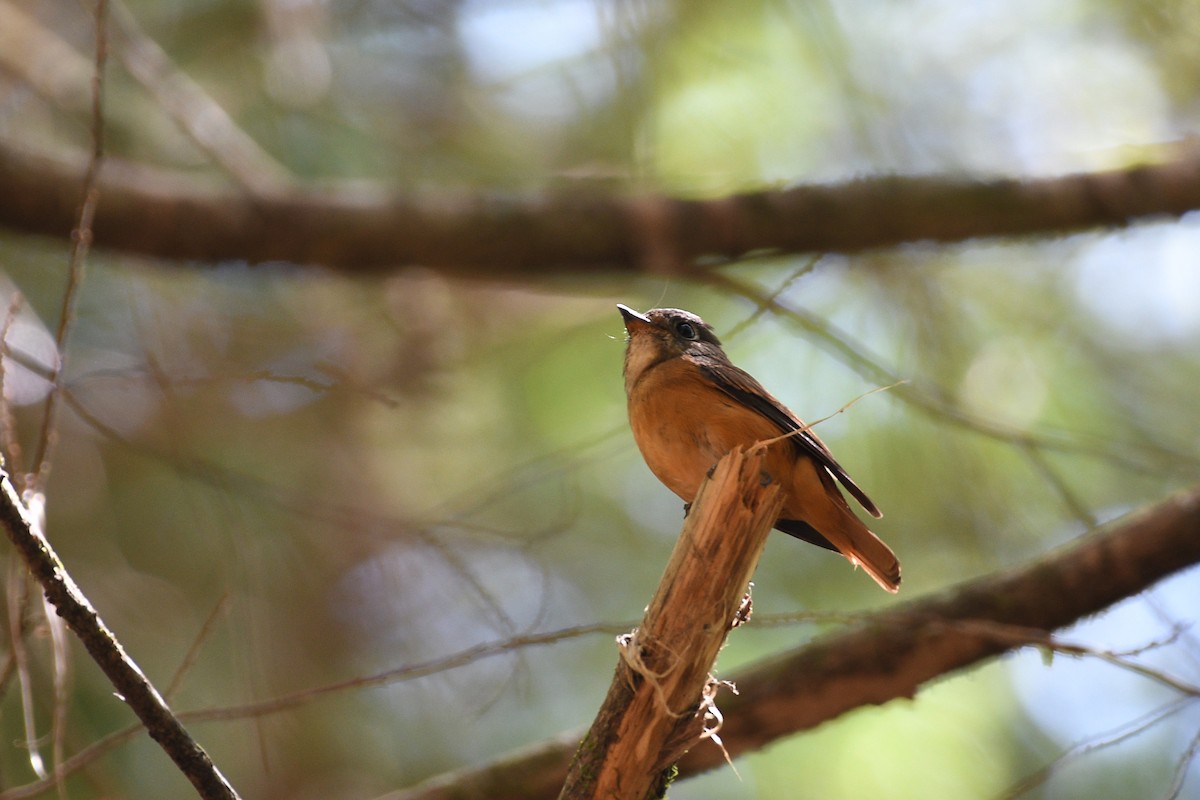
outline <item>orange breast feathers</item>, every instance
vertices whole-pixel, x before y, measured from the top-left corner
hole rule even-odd
[[[629,417],[634,438],[648,466],[658,479],[686,502],[691,502],[707,473],[719,459],[737,445],[748,447],[757,442],[779,437],[781,431],[772,422],[720,391],[685,357],[662,363],[647,371],[628,394]],[[790,472],[795,459],[793,446],[785,440],[770,447],[766,468],[774,479],[781,480]]]

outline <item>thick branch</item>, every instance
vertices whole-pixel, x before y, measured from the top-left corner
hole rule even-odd
[[[940,676],[971,665],[1017,646],[1010,636],[993,636],[977,622],[1051,632],[1143,591],[1165,577],[1200,562],[1200,486],[1121,520],[1020,568],[1002,574],[986,576],[875,615],[854,628],[828,636],[746,670],[734,678],[741,694],[721,702],[725,723],[720,734],[731,755],[748,752],[780,737],[811,728],[857,707],[915,695],[919,687]],[[561,744],[538,748],[535,760],[524,754],[478,769],[437,778],[422,786],[393,796],[390,800],[468,800],[553,797],[554,778],[566,772],[572,749]],[[681,778],[720,765],[724,758],[716,747],[696,747],[679,761]]]
[[[149,734],[165,751],[206,800],[235,800],[239,796],[213,763],[208,755],[179,722],[158,692],[124,650],[67,572],[48,542],[31,522],[7,474],[0,469],[0,523],[55,609],[83,644],[93,659],[109,679],[118,694],[130,707],[146,727]]]
[[[640,626],[620,641],[621,656],[610,688],[593,724],[577,750],[560,797],[573,800],[617,797],[635,799],[663,796],[665,770],[699,739],[705,725],[705,691],[717,691],[710,674],[783,502],[777,485],[763,485],[762,452],[745,455],[737,448],[723,458],[698,493],[666,569]]]
[[[1174,572],[1200,562],[1200,488],[1189,493],[1174,497],[1101,533],[1088,536],[1069,547],[1014,570],[986,577],[878,614],[853,629],[760,664],[736,678],[741,695],[725,705],[726,724],[722,735],[732,755],[755,749],[781,736],[810,728],[860,706],[913,696],[923,683],[1014,648],[1013,638],[993,635],[979,621],[1048,634],[1140,592]],[[719,756],[695,751],[680,764],[682,772],[692,773],[720,765]]]
[[[377,272],[417,263],[457,274],[502,276],[647,269],[688,271],[701,257],[733,259],[754,252],[847,252],[923,240],[950,242],[985,236],[1064,233],[1102,226],[1120,226],[1151,216],[1175,216],[1200,207],[1200,152],[1180,147],[1176,160],[1126,169],[1023,181],[1007,179],[982,181],[945,177],[879,177],[707,200],[623,196],[580,190],[531,195],[491,193],[405,193],[368,185],[304,186],[248,193],[180,173],[108,159],[99,187],[104,199],[95,224],[96,245],[172,260],[283,262],[324,265],[348,272]],[[84,160],[69,163],[0,144],[0,226],[65,238],[74,224]]]

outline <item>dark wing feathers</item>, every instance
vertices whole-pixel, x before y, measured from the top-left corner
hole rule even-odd
[[[860,487],[854,482],[820,439],[812,432],[804,429],[804,424],[784,406],[766,391],[756,379],[736,366],[703,356],[693,356],[702,372],[713,381],[715,385],[732,398],[762,415],[776,425],[782,433],[801,431],[790,438],[798,454],[812,458],[829,470],[866,511],[876,518],[883,516],[878,508]]]
[[[801,540],[832,551],[836,553],[841,552],[828,539],[809,524],[799,520],[788,520],[780,519],[774,524],[776,529]]]

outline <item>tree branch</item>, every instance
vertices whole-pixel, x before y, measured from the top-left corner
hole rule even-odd
[[[720,733],[730,756],[748,752],[786,735],[809,729],[857,707],[913,697],[924,683],[1020,646],[1010,635],[997,635],[979,622],[1029,630],[1031,642],[1143,590],[1175,572],[1200,563],[1200,487],[1196,487],[1081,538],[1062,549],[1008,572],[977,578],[950,589],[870,616],[857,626],[827,636],[745,670],[734,678],[740,694],[721,702],[725,723]],[[572,748],[561,740],[480,768],[438,777],[420,786],[389,796],[389,800],[510,800],[552,797],[572,755]],[[678,762],[681,778],[721,765],[725,757],[716,747],[695,747]]]
[[[727,637],[771,529],[783,503],[778,484],[763,485],[762,450],[745,454],[738,447],[719,461],[711,477],[702,484],[662,578],[640,626],[619,639],[620,658],[608,694],[572,762],[560,798],[574,800],[617,797],[633,799],[663,797],[668,779],[664,772],[702,736],[718,685],[712,674],[713,664]]]
[[[0,523],[49,600],[111,682],[118,694],[130,707],[146,727],[149,734],[165,751],[206,800],[236,800],[237,794],[201,747],[183,727],[157,691],[124,650],[70,576],[37,526],[31,523],[6,472],[0,469]]]
[[[740,695],[727,705],[724,738],[732,755],[755,749],[781,736],[805,730],[860,706],[913,697],[922,684],[1022,645],[973,623],[982,621],[1045,634],[1068,625],[1142,591],[1168,575],[1200,562],[1200,488],[1195,488],[1017,569],[981,578],[872,616],[859,626],[762,663],[738,676]],[[681,772],[693,773],[719,765],[721,759],[697,749],[682,761]]]
[[[1200,150],[1180,145],[1170,161],[1124,169],[1029,180],[890,176],[745,194],[712,200],[688,200],[657,196],[630,197],[580,190],[536,194],[404,192],[367,184],[299,185],[251,194],[187,175],[109,158],[99,188],[106,200],[95,221],[96,245],[172,260],[283,262],[323,265],[351,273],[380,273],[402,265],[421,264],[459,275],[502,277],[620,269],[687,272],[701,259],[734,259],[752,252],[849,252],[916,241],[955,242],[977,237],[1066,233],[1102,226],[1122,226],[1151,216],[1175,216],[1200,207]],[[0,226],[65,238],[73,224],[84,159],[60,160],[0,144]]]

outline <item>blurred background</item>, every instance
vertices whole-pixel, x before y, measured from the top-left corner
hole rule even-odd
[[[94,605],[175,708],[230,717],[187,724],[246,798],[371,798],[590,723],[616,664],[612,633],[641,616],[681,525],[681,505],[645,468],[627,430],[621,376],[624,331],[614,305],[687,307],[713,324],[733,358],[806,419],[825,417],[871,389],[907,380],[822,423],[817,430],[887,516],[875,527],[903,559],[908,599],[1026,561],[1104,522],[1194,483],[1200,471],[1200,216],[1077,235],[902,247],[854,256],[759,257],[720,270],[737,285],[628,274],[457,281],[416,265],[370,280],[297,265],[162,263],[97,249],[91,256],[71,331],[59,438],[47,493],[48,535]],[[231,183],[351,179],[415,189],[645,191],[697,198],[877,174],[1033,177],[1166,160],[1200,127],[1200,2],[750,2],[175,0],[111,1],[105,144],[109,155]],[[1200,797],[1198,699],[1106,662],[1024,652],[937,682],[909,700],[862,710],[715,771],[672,787],[673,799],[821,797]],[[94,11],[91,2],[0,0],[0,137],[8,144],[61,155],[89,151]],[[739,629],[720,658],[722,674],[839,626],[838,616],[897,603],[834,556],[774,535],[755,579],[755,614],[810,614],[810,622]],[[1200,606],[1200,575],[1192,570],[1063,635],[1103,651],[1139,650],[1142,664],[1200,685],[1200,642],[1188,627]],[[0,230],[4,303],[21,294],[9,341],[49,363],[68,264],[68,242]],[[55,704],[51,647],[39,612],[26,611],[27,686],[8,671],[0,704],[0,780],[7,791],[34,781],[23,721],[28,706],[46,759]],[[192,789],[144,735],[108,748],[68,779],[69,797],[183,797]],[[65,754],[79,753],[133,719],[76,645],[67,708]],[[5,392],[22,446],[33,449],[45,402],[45,377],[5,358]],[[241,131],[243,160],[224,167],[204,131]],[[21,625],[19,568],[8,572],[6,653]],[[503,645],[514,637],[599,624],[538,646]],[[242,706],[345,683],[276,709]],[[484,643],[495,647],[441,670],[434,663]]]

